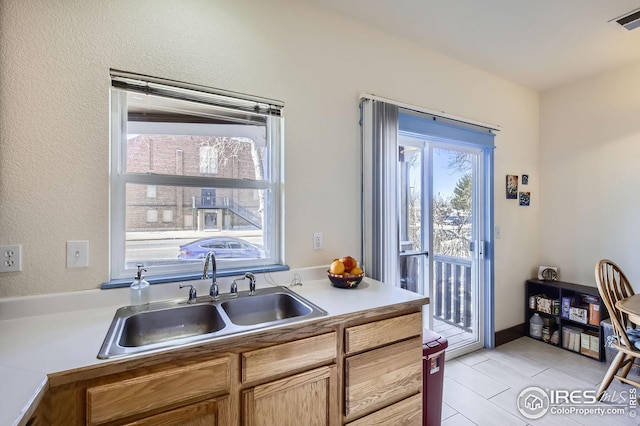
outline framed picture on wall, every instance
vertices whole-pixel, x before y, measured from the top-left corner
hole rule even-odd
[[[507,175],[506,178],[506,198],[509,199],[517,199],[518,197],[518,175]]]

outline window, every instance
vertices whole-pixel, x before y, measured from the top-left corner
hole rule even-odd
[[[218,154],[215,146],[200,146],[200,174],[213,174],[218,173]]]
[[[136,264],[144,264],[150,282],[188,279],[201,275],[203,259],[210,250],[216,254],[219,275],[283,268],[282,149],[283,142],[281,102],[173,81],[111,70],[111,176],[110,180],[111,280],[106,286],[118,286],[118,280],[135,276]]]

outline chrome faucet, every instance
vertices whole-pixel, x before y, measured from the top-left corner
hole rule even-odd
[[[193,304],[197,302],[197,293],[195,287],[192,285],[187,284],[183,285],[181,284],[180,283],[179,288],[189,287],[189,294],[187,303],[189,304]]]
[[[231,293],[233,294],[237,294],[237,287],[236,280],[240,280],[249,279],[250,283],[249,284],[249,295],[251,296],[255,294],[255,286],[256,280],[255,275],[249,272],[247,272],[242,278],[234,279],[231,288]]]
[[[209,252],[206,256],[204,263],[202,279],[208,279],[208,271],[209,263],[211,260],[212,268],[212,282],[210,288],[209,295],[215,299],[219,296],[219,289],[217,281],[216,270],[217,269],[215,255],[213,252]]]
[[[244,277],[248,279],[249,279],[250,283],[249,284],[249,295],[254,295],[255,293],[255,286],[256,280],[255,275],[249,272],[247,272]]]

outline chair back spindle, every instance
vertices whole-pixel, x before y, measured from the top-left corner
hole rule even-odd
[[[615,337],[619,343],[631,348],[632,344],[627,335],[626,330],[630,328],[635,328],[635,325],[628,320],[628,316],[624,313],[617,309],[615,305],[618,301],[631,296],[635,294],[633,289],[621,268],[612,261],[607,259],[603,259],[597,263],[595,272],[598,289],[600,294],[607,309],[610,314]]]

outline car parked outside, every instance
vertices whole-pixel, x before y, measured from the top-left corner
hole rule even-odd
[[[211,237],[197,240],[190,243],[179,246],[180,252],[178,256],[179,259],[204,259],[209,252],[213,252],[217,258],[221,259],[242,258],[260,258],[261,254],[260,249],[254,245],[241,239],[233,237]]]

